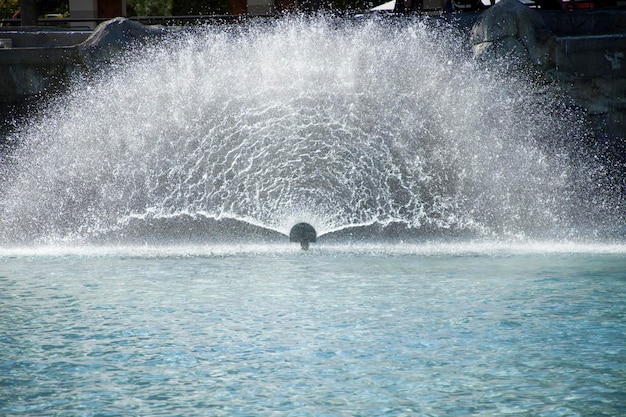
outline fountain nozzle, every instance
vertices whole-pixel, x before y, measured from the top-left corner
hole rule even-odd
[[[289,237],[291,242],[300,242],[302,250],[309,250],[309,242],[316,242],[316,237],[317,237],[315,229],[311,225],[307,223],[299,223],[291,228]]]

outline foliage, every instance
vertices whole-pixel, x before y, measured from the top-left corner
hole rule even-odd
[[[64,16],[69,16],[69,0],[37,0],[36,2],[37,12],[40,17],[46,14],[60,14]],[[19,8],[20,0],[0,0],[0,18],[11,18]]]
[[[227,10],[227,0],[127,0],[127,16],[148,16],[225,14]],[[366,9],[373,6],[371,0],[298,0],[298,10],[302,11],[329,10],[337,12]],[[49,13],[57,13],[69,16],[69,0],[37,0],[37,9],[40,16]],[[0,0],[0,18],[11,18],[19,6],[19,0]]]
[[[167,16],[172,14],[172,8],[174,0],[127,0],[126,4],[127,6],[127,12],[128,16]]]
[[[312,12],[322,10],[326,10],[339,13],[358,10],[365,10],[372,7],[372,0],[296,0],[297,5],[297,10],[301,12]],[[227,13],[227,0],[172,0],[172,14],[174,15],[223,14]],[[382,3],[384,0],[379,0],[378,3]]]
[[[69,16],[69,0],[36,0],[38,15],[53,14],[60,14],[65,16]]]
[[[127,11],[129,16],[163,16],[172,15],[176,16],[195,15],[210,15],[225,14],[227,10],[227,0],[127,0]]]
[[[16,11],[18,10],[19,6],[19,0],[0,0],[0,18],[11,18]]]
[[[175,15],[209,15],[226,14],[227,10],[227,0],[173,0],[173,9],[172,13]]]
[[[334,12],[340,14],[344,12],[359,11],[366,10],[374,6],[372,0],[300,0],[299,5],[299,10],[325,10]],[[383,3],[385,1],[379,1],[377,4]]]

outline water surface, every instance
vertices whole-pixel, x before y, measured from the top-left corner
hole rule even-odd
[[[350,245],[318,245],[306,253],[286,244],[267,247],[248,245],[188,247],[80,248],[13,250],[0,258],[0,415],[123,415],[336,416],[512,414],[525,415],[616,415],[625,414],[626,352],[626,250],[623,245],[560,245],[434,244],[416,245],[371,245],[361,248]]]

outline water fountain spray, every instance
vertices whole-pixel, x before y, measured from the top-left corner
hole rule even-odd
[[[14,133],[8,142],[20,144],[0,168],[0,241],[24,244],[113,238],[123,241],[130,235],[141,237],[158,232],[157,239],[168,240],[198,232],[200,240],[246,236],[249,225],[287,236],[299,220],[315,225],[315,230],[300,226],[294,238],[304,249],[322,235],[369,227],[373,236],[381,226],[407,230],[414,235],[471,233],[480,236],[528,236],[566,229],[574,223],[572,213],[586,221],[603,217],[586,208],[609,207],[609,200],[592,200],[586,190],[611,190],[601,185],[604,171],[587,160],[586,165],[577,164],[566,147],[585,134],[577,126],[578,115],[562,106],[557,94],[520,76],[499,73],[476,62],[453,28],[429,24],[427,19],[340,21],[321,16],[310,18],[296,17],[239,27],[203,27],[131,49],[109,69],[79,82]]]

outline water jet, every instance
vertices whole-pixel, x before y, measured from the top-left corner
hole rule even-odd
[[[575,109],[566,108],[557,91],[537,86],[520,74],[502,76],[497,67],[488,70],[474,59],[470,46],[458,41],[457,33],[419,19],[338,21],[323,16],[309,19],[293,17],[271,23],[224,28],[207,27],[163,36],[153,43],[138,44],[125,51],[110,69],[68,87],[68,93],[50,99],[47,107],[8,134],[11,150],[0,160],[0,242],[6,246],[63,242],[138,241],[152,233],[157,241],[167,243],[203,238],[228,242],[235,238],[260,240],[290,233],[292,225],[303,218],[315,225],[314,236],[363,236],[366,240],[441,236],[526,236],[531,238],[621,224],[620,193],[595,158],[576,153],[575,144],[588,136]],[[520,109],[541,108],[531,121]],[[303,248],[315,240],[308,235],[299,241]]]

